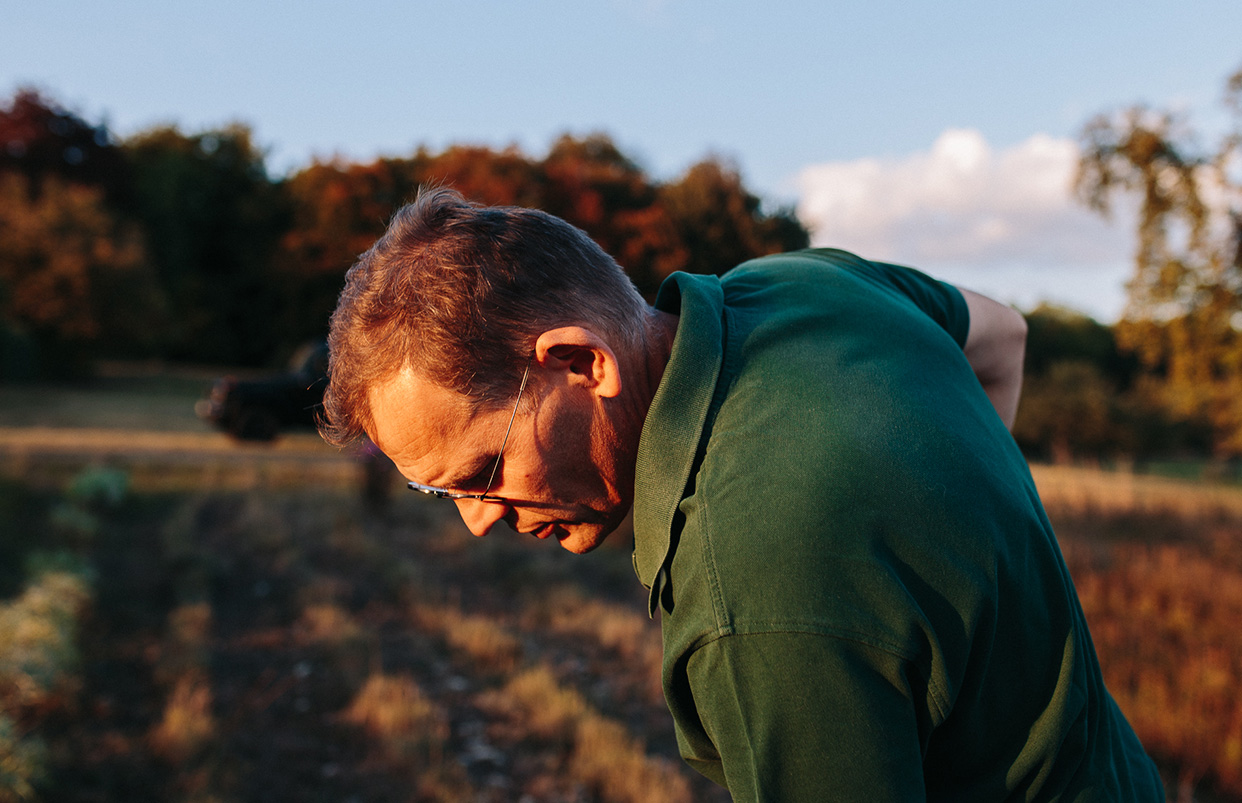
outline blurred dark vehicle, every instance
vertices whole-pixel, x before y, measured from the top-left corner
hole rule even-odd
[[[195,411],[200,417],[240,440],[271,441],[284,429],[314,429],[327,381],[328,349],[326,341],[317,341],[300,347],[291,360],[289,372],[256,379],[242,380],[232,376],[224,376],[215,383],[208,398],[195,403]]]

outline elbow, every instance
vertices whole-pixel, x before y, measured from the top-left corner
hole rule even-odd
[[[1009,314],[1006,327],[1008,339],[1012,347],[1020,354],[1025,354],[1027,340],[1029,328],[1025,316],[1017,310],[1012,308],[1006,308]]]

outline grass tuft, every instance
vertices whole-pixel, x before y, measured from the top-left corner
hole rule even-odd
[[[443,745],[448,736],[448,723],[444,714],[423,692],[412,676],[406,674],[394,675],[377,673],[370,676],[344,714],[345,721],[363,728],[380,746],[387,759],[398,762],[415,761],[427,763],[439,762],[443,753]]]
[[[590,799],[616,803],[685,803],[691,799],[690,787],[672,762],[664,758],[647,755],[642,744],[619,723],[601,715],[591,707],[577,691],[560,685],[548,667],[535,666],[515,676],[501,690],[493,690],[480,696],[482,706],[506,717],[520,721],[529,736],[560,746],[565,755],[564,772],[589,792]]]
[[[154,752],[171,763],[183,764],[200,755],[210,746],[216,737],[217,727],[213,711],[213,694],[210,682],[203,672],[190,671],[178,678],[165,704],[161,719],[150,734],[149,741]]]

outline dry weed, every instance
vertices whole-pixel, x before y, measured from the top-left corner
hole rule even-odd
[[[8,803],[35,799],[34,785],[43,779],[46,773],[47,748],[41,741],[20,735],[16,724],[7,716],[0,714],[0,803]]]
[[[210,662],[211,636],[213,625],[213,612],[208,602],[197,602],[177,606],[168,615],[165,638],[161,644],[159,660],[154,670],[156,680],[165,685],[174,685],[189,673],[206,670]]]
[[[1045,507],[1051,518],[1091,516],[1174,516],[1193,521],[1228,519],[1242,520],[1242,490],[1230,486],[1198,484],[1129,472],[1107,472],[1068,466],[1033,465],[1031,471]]]
[[[335,671],[350,688],[359,688],[378,663],[381,650],[378,637],[371,629],[363,625],[346,609],[334,603],[307,605],[293,628],[294,643],[314,648],[322,660]]]
[[[645,690],[648,700],[662,703],[664,698],[661,682],[663,648],[659,624],[638,609],[589,597],[574,586],[560,586],[540,594],[533,604],[527,607],[522,622],[524,628],[541,632],[550,632],[580,640],[592,640],[604,648],[615,652],[628,668],[646,679]]]
[[[1208,776],[1231,794],[1242,794],[1242,701],[1236,691],[1242,683],[1242,633],[1236,625],[1242,618],[1242,575],[1184,546],[1116,546],[1102,559],[1099,552],[1071,543],[1064,546],[1110,689],[1148,750],[1177,766],[1184,785]]]
[[[1108,686],[1149,752],[1178,776],[1178,796],[1188,800],[1203,781],[1229,796],[1242,796],[1242,701],[1236,692],[1242,685],[1242,589],[1242,493],[1238,489],[1079,469],[1037,467],[1033,472],[1056,529],[1093,636]]]
[[[575,746],[569,770],[603,800],[617,803],[684,803],[691,799],[689,785],[678,773],[673,763],[665,759],[646,755],[641,745],[620,724],[596,715],[584,717],[578,724]]]
[[[526,670],[511,679],[502,690],[485,693],[481,699],[485,706],[522,722],[525,730],[531,737],[545,741],[572,744],[577,724],[587,712],[587,703],[577,692],[561,687],[549,669],[543,666],[537,666]]]
[[[601,715],[590,707],[578,692],[561,686],[547,667],[535,666],[521,673],[499,690],[491,691],[479,696],[480,705],[493,712],[521,722],[526,733],[535,738],[564,746],[567,754],[566,772],[590,792],[591,798],[612,803],[683,803],[690,800],[690,787],[670,761],[646,755],[641,743],[620,724]]]
[[[216,734],[216,723],[213,713],[213,694],[210,682],[203,672],[190,671],[177,680],[166,702],[161,720],[150,733],[149,741],[154,752],[173,763],[182,764],[199,754],[212,742]]]
[[[473,798],[463,767],[445,752],[445,744],[450,734],[449,715],[424,693],[412,676],[407,674],[393,675],[374,673],[367,680],[343,716],[344,721],[361,727],[376,743],[383,761],[409,773],[412,800],[452,803]]]
[[[369,678],[344,714],[345,721],[360,726],[379,744],[386,758],[396,762],[416,760],[438,764],[442,758],[443,745],[448,737],[448,723],[445,713],[426,697],[413,678],[409,674],[391,675],[376,673]]]
[[[304,609],[298,621],[293,627],[298,642],[303,644],[344,645],[357,642],[366,638],[365,631],[348,611],[333,603],[307,605]]]
[[[498,622],[488,617],[466,614],[454,606],[419,603],[412,606],[412,616],[420,627],[441,636],[454,649],[466,655],[482,670],[499,673],[508,673],[516,668],[522,657],[522,642]]]

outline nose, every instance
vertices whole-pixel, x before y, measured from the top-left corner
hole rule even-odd
[[[509,508],[507,504],[496,502],[485,502],[475,499],[456,500],[459,513],[470,531],[476,536],[481,537],[487,535],[492,527],[503,518]]]

